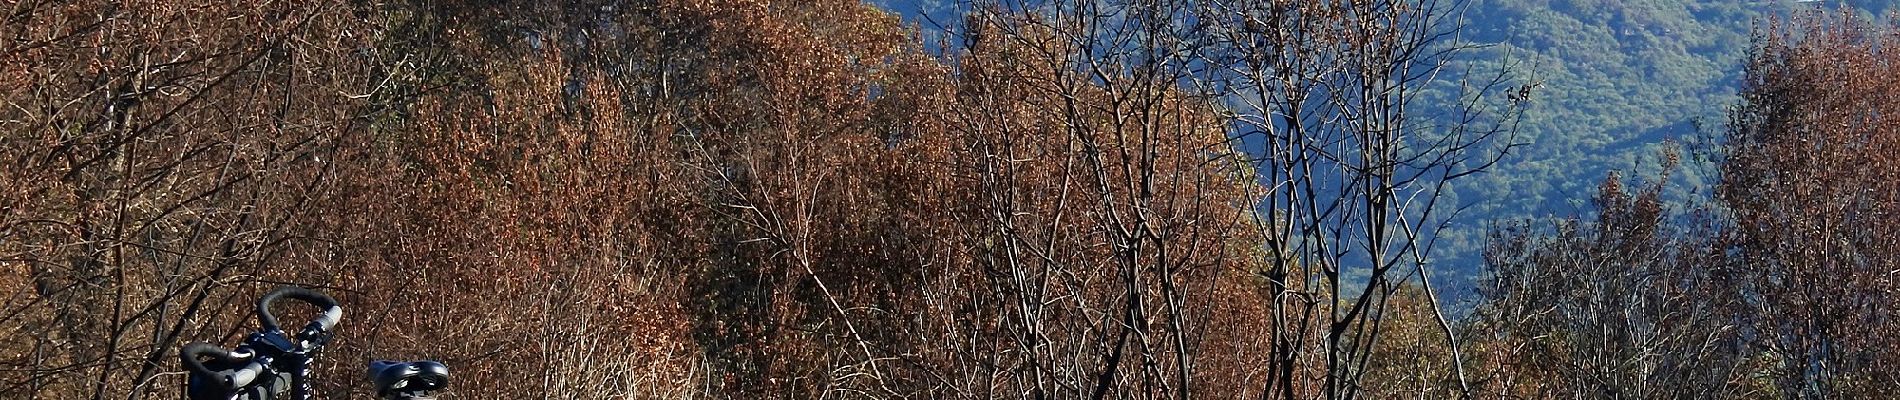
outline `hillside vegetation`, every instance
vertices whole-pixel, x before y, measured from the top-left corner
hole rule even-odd
[[[1668,175],[1674,184],[1664,186],[1665,196],[1673,203],[1709,201],[1718,173],[1708,159],[1740,85],[1742,65],[1758,23],[1773,18],[1785,18],[1803,10],[1846,8],[1870,19],[1884,14],[1893,6],[1883,1],[1628,0],[1608,1],[1565,1],[1487,0],[1473,3],[1466,30],[1474,42],[1495,44],[1468,57],[1476,66],[1512,68],[1516,79],[1538,86],[1521,126],[1522,147],[1498,168],[1457,186],[1457,201],[1470,206],[1461,227],[1448,230],[1442,262],[1469,277],[1479,279],[1485,225],[1529,219],[1560,219],[1593,213],[1588,201],[1596,180],[1615,170],[1648,178],[1659,177],[1665,161],[1658,157],[1666,148],[1685,153],[1684,164]]]
[[[1668,174],[1674,183],[1663,188],[1671,204],[1709,201],[1717,173],[1707,159],[1732,104],[1755,26],[1765,18],[1784,18],[1802,10],[1846,8],[1868,18],[1878,18],[1895,6],[1880,0],[1769,1],[1751,0],[1474,0],[1460,11],[1460,43],[1471,46],[1444,73],[1482,76],[1508,70],[1511,86],[1528,85],[1533,88],[1518,127],[1513,155],[1484,173],[1454,184],[1444,202],[1461,207],[1449,228],[1440,233],[1434,260],[1445,273],[1446,293],[1460,310],[1476,302],[1475,285],[1484,279],[1483,254],[1488,227],[1526,220],[1550,221],[1591,214],[1595,183],[1613,170],[1644,177],[1658,177],[1664,162],[1658,155],[1667,148],[1685,153],[1684,165]],[[942,0],[872,0],[929,32],[954,31],[958,2]],[[1455,100],[1456,88],[1440,85],[1422,90],[1419,116],[1454,126],[1464,114]]]
[[[304,285],[337,295],[346,311],[337,339],[316,366],[318,398],[367,398],[358,375],[369,359],[444,359],[454,371],[451,398],[1046,398],[1867,397],[1900,390],[1893,298],[1899,247],[1879,229],[1894,225],[1900,31],[1850,11],[1763,21],[1754,35],[1697,37],[1665,22],[1608,35],[1662,49],[1641,59],[1682,59],[1679,81],[1734,88],[1613,94],[1642,101],[1583,111],[1598,84],[1513,79],[1488,28],[1457,23],[1468,12],[1516,13],[1557,26],[1566,23],[1531,6],[1480,11],[1475,4],[1408,1],[1008,2],[930,8],[953,16],[944,42],[874,5],[844,0],[303,1],[250,3],[94,0],[8,3],[0,27],[0,371],[0,398],[180,398],[177,348],[195,340],[229,345],[251,329],[249,301],[278,285]],[[1589,188],[1586,217],[1485,228],[1455,213],[1476,188],[1529,158],[1588,163],[1524,145],[1555,140],[1546,119],[1617,115],[1590,126],[1639,128],[1705,112],[1702,103],[1727,104],[1705,158],[1711,201],[1683,203],[1663,194],[1688,170],[1677,153],[1656,149],[1654,175],[1573,177],[1575,166],[1540,177]],[[1456,319],[1443,282],[1472,274],[1438,260],[1458,245],[1484,248],[1483,301]],[[1697,64],[1698,51],[1742,45],[1735,58]],[[1731,61],[1745,67],[1736,75],[1697,72]],[[1604,48],[1578,48],[1610,62],[1629,61]],[[1556,57],[1578,77],[1596,68]],[[1539,113],[1553,104],[1572,104],[1578,114]]]

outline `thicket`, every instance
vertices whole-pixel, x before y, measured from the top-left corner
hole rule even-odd
[[[1562,391],[1641,397],[1683,382],[1757,382],[1748,393],[1875,393],[1894,384],[1883,374],[1891,276],[1872,226],[1833,217],[1878,218],[1894,203],[1875,173],[1840,174],[1782,197],[1750,194],[1790,180],[1760,171],[1837,172],[1824,166],[1874,168],[1882,158],[1883,98],[1839,91],[1838,79],[1883,88],[1890,33],[1851,21],[1765,35],[1735,124],[1722,187],[1736,217],[1713,239],[1675,239],[1659,229],[1654,196],[1604,185],[1604,233],[1573,240],[1615,242],[1575,257],[1528,254],[1546,239],[1501,233],[1496,255],[1500,289],[1469,325],[1448,318],[1431,285],[1432,232],[1445,228],[1447,182],[1481,172],[1505,156],[1526,88],[1502,88],[1503,77],[1455,82],[1462,123],[1448,126],[1413,116],[1413,100],[1457,54],[1455,6],[1409,1],[1314,3],[1284,1],[990,4],[969,9],[953,42],[934,55],[897,19],[856,1],[225,2],[99,1],[9,3],[0,36],[0,332],[0,395],[17,398],[177,398],[175,351],[184,341],[232,342],[249,328],[247,301],[281,283],[313,286],[337,295],[347,309],[339,337],[317,368],[321,398],[364,397],[356,376],[368,358],[441,358],[454,368],[454,394],[472,398],[1353,398],[1548,395]],[[1648,357],[1660,349],[1698,348],[1683,334],[1660,342],[1583,335],[1607,304],[1507,294],[1574,295],[1564,261],[1607,255],[1674,274],[1600,289],[1613,294],[1654,293],[1622,308],[1688,316],[1620,321],[1623,332],[1708,326],[1727,335],[1714,356]],[[1807,139],[1838,142],[1836,164],[1804,163]],[[1653,375],[1681,379],[1647,390],[1594,391],[1606,382],[1650,382]],[[1818,232],[1843,244],[1805,253],[1780,250]],[[1840,48],[1865,64],[1826,70]],[[1700,367],[1716,361],[1751,366],[1731,375]],[[1810,136],[1838,120],[1854,121],[1833,136]],[[1856,278],[1813,292],[1830,272]],[[1554,316],[1535,308],[1553,303],[1579,309]],[[1508,105],[1481,100],[1508,89]],[[1682,310],[1680,298],[1710,304]]]
[[[1094,7],[1056,3],[1054,12],[999,8],[971,14],[955,54],[934,57],[894,18],[856,1],[735,2],[291,2],[251,5],[175,2],[14,3],[6,25],[5,205],[0,233],[7,269],[2,393],[33,398],[167,397],[179,389],[171,352],[188,339],[228,342],[247,328],[238,306],[268,287],[290,283],[327,288],[351,309],[345,330],[319,370],[325,397],[350,397],[352,372],[368,358],[438,358],[455,366],[457,392],[479,397],[1184,397],[1199,393],[1237,394],[1261,384],[1259,358],[1276,348],[1286,392],[1350,391],[1352,360],[1316,346],[1380,315],[1362,300],[1346,320],[1328,316],[1341,297],[1337,265],[1326,304],[1309,288],[1276,294],[1299,297],[1298,341],[1260,342],[1261,309],[1277,309],[1260,279],[1266,231],[1256,225],[1254,172],[1235,152],[1217,106],[1177,85],[1187,58],[1158,59],[1156,29],[1177,28],[1179,7],[1122,7],[1111,20]],[[1279,21],[1353,36],[1378,33],[1291,17],[1291,6],[1261,3]],[[1353,9],[1403,17],[1396,2]],[[1326,18],[1348,18],[1345,8],[1315,8]],[[1327,366],[1311,370],[1313,354],[1333,354]],[[1104,47],[1126,52],[1098,59],[1087,55]],[[1087,32],[1070,23],[1120,24]]]

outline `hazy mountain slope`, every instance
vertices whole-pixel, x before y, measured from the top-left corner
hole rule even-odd
[[[1894,7],[1886,0],[1472,0],[1466,11],[1465,41],[1488,46],[1468,53],[1468,62],[1479,71],[1509,67],[1519,84],[1536,84],[1534,99],[1524,118],[1517,152],[1491,172],[1456,182],[1455,204],[1466,206],[1433,253],[1461,297],[1463,281],[1479,276],[1484,235],[1492,221],[1529,218],[1564,218],[1583,213],[1596,185],[1613,169],[1641,175],[1653,174],[1659,149],[1667,141],[1697,143],[1725,123],[1724,110],[1732,103],[1740,60],[1745,54],[1755,20],[1801,8],[1849,6],[1867,12],[1890,12]],[[956,0],[869,0],[928,29],[936,29],[932,22],[953,25],[958,7]],[[1670,197],[1681,200],[1706,196],[1705,186],[1716,178],[1696,164],[1692,147],[1688,165],[1674,174]],[[1428,107],[1416,115],[1453,115],[1449,111]]]

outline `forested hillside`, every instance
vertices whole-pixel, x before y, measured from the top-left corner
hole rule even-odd
[[[1654,177],[1662,161],[1655,157],[1664,146],[1688,146],[1689,163],[1671,175],[1679,184],[1666,188],[1673,200],[1705,199],[1715,177],[1699,156],[1715,129],[1725,122],[1754,24],[1758,19],[1785,15],[1794,10],[1827,6],[1812,2],[1733,0],[1524,1],[1518,0],[1485,0],[1475,4],[1467,22],[1474,41],[1495,45],[1473,61],[1488,67],[1504,66],[1538,87],[1521,126],[1523,146],[1494,172],[1459,185],[1458,200],[1472,205],[1469,224],[1453,230],[1445,261],[1475,275],[1485,224],[1530,218],[1563,218],[1590,212],[1587,196],[1595,190],[1593,182],[1611,171]]]
[[[1168,2],[755,0],[263,1],[5,1],[0,19],[0,399],[182,399],[181,345],[198,341],[226,347],[254,328],[250,300],[281,285],[331,292],[347,312],[315,368],[317,398],[368,398],[360,373],[368,359],[443,359],[455,372],[448,398],[896,398],[1021,399],[1686,398],[1871,398],[1900,391],[1899,238],[1886,233],[1900,217],[1900,26],[1862,10],[1805,11],[1813,2],[1191,1]],[[1697,138],[1682,150],[1657,144],[1669,138]]]
[[[1717,176],[1706,155],[1733,102],[1742,64],[1757,22],[1770,18],[1784,18],[1796,11],[1850,6],[1871,19],[1892,8],[1889,1],[1628,0],[1484,0],[1475,2],[1467,19],[1471,41],[1495,45],[1477,52],[1471,61],[1484,67],[1511,69],[1516,79],[1537,85],[1521,126],[1522,147],[1492,172],[1458,185],[1456,200],[1471,207],[1462,226],[1448,230],[1443,262],[1469,278],[1479,279],[1484,233],[1489,224],[1525,219],[1560,219],[1592,212],[1588,199],[1596,181],[1612,171],[1654,178],[1665,161],[1657,157],[1666,146],[1685,153],[1685,164],[1668,176],[1676,183],[1663,188],[1672,202],[1706,201]]]
[[[1664,188],[1672,200],[1708,199],[1715,172],[1702,158],[1715,129],[1725,122],[1754,25],[1760,18],[1784,17],[1797,10],[1849,7],[1872,19],[1895,7],[1890,2],[1873,0],[1781,1],[1739,0],[1476,0],[1463,15],[1463,40],[1475,46],[1450,72],[1484,74],[1507,69],[1514,83],[1535,85],[1522,121],[1515,155],[1484,174],[1456,184],[1450,202],[1464,206],[1457,225],[1443,232],[1438,262],[1451,274],[1446,277],[1454,298],[1471,299],[1468,284],[1480,279],[1485,232],[1490,224],[1525,219],[1564,218],[1592,212],[1587,200],[1598,179],[1613,171],[1654,177],[1662,161],[1655,156],[1665,147],[1676,146],[1689,153],[1687,163],[1670,176],[1679,184]],[[943,29],[939,24],[953,15],[957,1],[873,0],[927,29]],[[1425,114],[1454,123],[1459,110],[1435,107],[1446,103],[1424,102]]]
[[[1900,38],[1900,29],[1847,12],[1810,12],[1762,26],[1744,62],[1737,98],[1710,154],[1718,180],[1709,187],[1714,203],[1688,206],[1664,195],[1681,154],[1661,152],[1663,174],[1646,179],[1606,178],[1591,199],[1594,217],[1549,223],[1521,223],[1493,233],[1485,255],[1492,277],[1480,287],[1486,299],[1477,310],[1474,328],[1497,340],[1535,386],[1524,388],[1537,397],[1587,397],[1591,396],[1757,398],[1880,397],[1900,386],[1900,378],[1882,365],[1900,355],[1893,338],[1900,328],[1891,305],[1900,290],[1893,271],[1900,270],[1898,241],[1883,233],[1900,206],[1894,163],[1900,128],[1893,117],[1900,55],[1892,45]]]

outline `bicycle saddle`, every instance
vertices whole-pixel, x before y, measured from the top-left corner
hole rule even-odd
[[[402,362],[381,360],[370,361],[369,374],[379,398],[398,399],[429,399],[432,392],[441,390],[448,385],[448,368],[442,363],[431,361]]]

